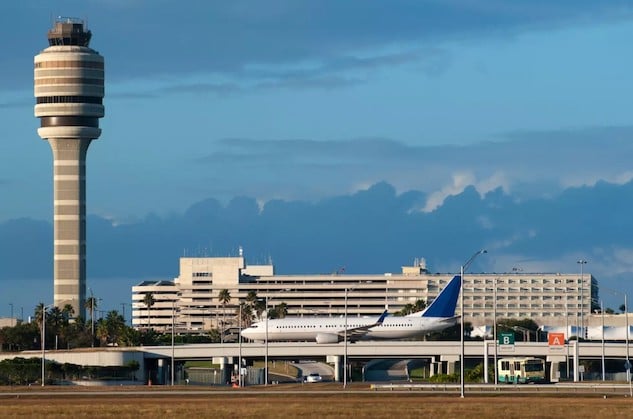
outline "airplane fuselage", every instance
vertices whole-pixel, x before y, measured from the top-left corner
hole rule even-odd
[[[342,340],[345,335],[344,329],[352,329],[370,326],[376,322],[375,318],[348,317],[346,324],[345,318],[290,318],[261,321],[242,331],[243,337],[257,341],[316,341],[320,343],[335,343]],[[373,326],[362,336],[362,340],[395,339],[406,339],[446,328],[456,323],[456,319],[424,317],[387,317],[381,324]],[[350,333],[347,338],[353,341],[354,335]]]

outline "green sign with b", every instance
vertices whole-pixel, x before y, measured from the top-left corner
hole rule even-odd
[[[509,332],[511,333],[500,333],[499,336],[498,341],[499,345],[514,345],[515,341],[514,333]]]

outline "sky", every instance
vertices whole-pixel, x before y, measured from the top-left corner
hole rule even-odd
[[[93,34],[91,46],[106,58],[106,116],[101,120],[102,136],[89,147],[87,176],[88,214],[117,226],[148,225],[148,217],[179,219],[196,204],[213,198],[222,207],[243,196],[255,201],[260,210],[275,201],[309,203],[313,209],[335,197],[355,197],[385,181],[399,197],[416,190],[421,195],[408,210],[431,216],[445,213],[448,200],[474,192],[481,200],[498,190],[510,203],[543,202],[554,205],[567,192],[605,183],[625,187],[633,177],[631,135],[633,10],[633,1],[475,0],[310,1],[294,0],[245,1],[81,0],[1,2],[3,40],[14,40],[0,57],[0,224],[8,232],[18,220],[50,223],[52,219],[52,158],[49,146],[37,136],[38,121],[33,115],[33,56],[47,46],[46,34],[55,16],[83,17]],[[482,268],[509,269],[512,260],[534,260],[533,270],[575,270],[575,258],[588,257],[604,268],[595,275],[607,279],[613,269],[622,275],[630,273],[627,255],[633,245],[619,240],[606,255],[604,250],[569,242],[564,249],[565,261],[522,248],[501,254]],[[11,280],[4,280],[8,289],[0,299],[0,316],[18,292]],[[434,261],[448,268],[463,255]],[[178,244],[191,249],[205,244],[184,239]],[[608,208],[595,208],[597,218],[609,218]],[[582,224],[588,231],[583,243],[592,243],[594,230]],[[258,252],[271,252],[275,247],[267,243]],[[31,247],[51,246],[34,239]],[[171,272],[145,274],[170,278]],[[111,272],[119,278],[128,278],[126,272]],[[92,267],[93,276],[106,275]]]

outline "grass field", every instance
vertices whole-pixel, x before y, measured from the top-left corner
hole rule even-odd
[[[61,393],[61,389],[68,393],[69,387],[51,389],[44,394],[39,393],[15,395],[5,390],[0,392],[0,410],[3,418],[20,417],[44,417],[143,418],[196,418],[203,417],[226,418],[309,418],[326,417],[349,418],[503,418],[617,418],[629,418],[633,416],[633,399],[617,396],[605,399],[600,396],[570,397],[526,396],[509,397],[501,396],[475,396],[462,399],[457,396],[430,396],[406,393],[348,393],[344,392],[328,393],[316,390],[310,393],[281,393],[257,394],[253,388],[250,392],[211,392],[203,394],[160,394],[150,391],[142,395],[129,395],[125,388],[115,389],[120,394],[103,396],[94,394],[94,389],[72,389],[72,394]],[[106,387],[98,390],[112,390]]]

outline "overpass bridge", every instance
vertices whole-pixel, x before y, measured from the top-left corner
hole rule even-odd
[[[313,342],[283,342],[253,343],[191,344],[171,346],[155,346],[88,348],[71,350],[47,350],[45,354],[46,359],[83,365],[124,365],[133,359],[143,366],[143,374],[147,375],[147,371],[160,370],[163,375],[170,369],[172,355],[176,364],[189,360],[211,360],[216,364],[232,369],[239,365],[239,357],[247,361],[262,360],[266,357],[270,360],[293,360],[312,359],[334,364],[335,380],[341,379],[343,361],[346,351],[348,360],[362,361],[376,359],[427,359],[430,375],[441,373],[453,373],[460,357],[461,346],[459,341],[360,341],[355,343],[317,344]],[[546,342],[517,342],[511,346],[498,346],[497,357],[539,357],[547,360],[550,365],[551,377],[556,378],[560,363],[573,362],[573,371],[578,371],[579,360],[600,359],[622,359],[622,366],[629,357],[629,345],[623,342],[581,342],[577,346],[575,341],[553,350]],[[484,368],[494,358],[495,341],[466,341],[463,346],[467,365],[484,362]],[[42,357],[42,351],[27,351],[19,353],[0,354],[0,360],[17,357]]]

